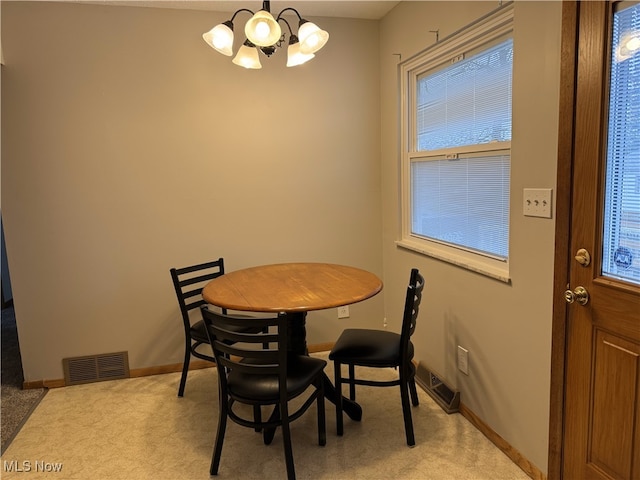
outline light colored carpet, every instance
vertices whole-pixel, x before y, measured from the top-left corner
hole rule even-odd
[[[184,398],[176,397],[179,373],[89,384],[50,390],[40,403],[2,457],[2,480],[19,478],[129,480],[158,479],[209,479],[209,469],[217,422],[217,382],[215,369],[190,371]],[[424,392],[418,388],[420,405],[412,410],[417,445],[411,449],[406,445],[398,389],[393,388],[358,387],[358,402],[363,406],[363,420],[357,423],[345,417],[345,435],[339,438],[335,433],[335,411],[333,405],[327,402],[327,446],[318,447],[315,407],[291,425],[296,472],[298,479],[355,480],[359,479],[524,480],[530,478],[459,414],[448,415]],[[272,444],[265,447],[260,434],[229,421],[218,479],[271,479],[286,478],[281,436],[278,431]],[[395,371],[375,369],[371,372],[378,377],[395,375]],[[326,369],[331,378],[333,367],[330,363]]]
[[[47,392],[45,388],[23,390],[22,385],[24,381],[15,316],[14,307],[2,308],[1,315],[1,326],[0,333],[1,347],[0,412],[0,451],[3,453],[32,411]]]

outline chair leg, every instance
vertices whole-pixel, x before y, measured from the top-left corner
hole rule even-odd
[[[276,431],[276,427],[263,428],[263,443],[266,445],[270,445],[272,442]],[[280,409],[277,404],[273,411],[268,420],[271,423],[276,422],[280,420]]]
[[[254,405],[253,409],[254,413],[254,422],[257,424],[261,422],[261,409],[260,405]],[[260,426],[256,425],[255,429],[255,432],[261,432],[261,429],[262,430]]]
[[[417,393],[416,385],[415,380],[413,377],[409,382],[409,389],[413,406],[417,406],[419,405],[419,401]]]
[[[282,427],[283,443],[285,456],[285,460],[287,472],[287,480],[295,480],[295,469],[292,448],[291,435],[289,423],[289,417],[287,403],[281,401],[280,406],[282,422],[281,427]]]
[[[338,361],[334,361],[335,379],[335,383],[336,397],[335,401],[336,411],[336,419],[337,435],[342,437],[343,433],[343,423],[342,384],[342,380],[341,365]]]
[[[183,367],[180,382],[178,393],[178,397],[183,397],[190,362],[191,354],[191,339],[187,337],[185,347],[185,355],[183,363]]]
[[[320,446],[326,446],[326,422],[325,405],[324,382],[323,378],[319,378],[316,387],[318,390],[317,402],[318,430],[318,440]]]
[[[355,401],[356,399],[356,386],[354,382],[355,380],[355,367],[353,364],[349,364],[349,378],[350,400]]]
[[[212,460],[210,468],[210,475],[217,475],[219,467],[224,439],[225,431],[226,430],[227,414],[226,408],[223,407],[221,402],[220,406],[220,410],[218,428],[216,437],[216,441],[213,454]]]
[[[409,389],[413,406],[418,406],[419,404],[415,380],[416,370],[415,366],[411,363],[409,363],[410,372],[409,373]]]
[[[415,441],[409,397],[409,381],[405,377],[405,375],[401,375],[400,388],[402,407],[404,420],[407,445],[411,446],[415,446]]]

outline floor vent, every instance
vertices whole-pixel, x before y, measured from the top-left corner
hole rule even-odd
[[[116,379],[129,378],[128,352],[113,353],[70,358],[63,359],[63,363],[65,379],[65,385],[73,385],[103,381]]]
[[[419,364],[417,369],[416,380],[434,400],[448,414],[459,412],[460,392],[454,391],[448,386],[435,374],[426,368]]]

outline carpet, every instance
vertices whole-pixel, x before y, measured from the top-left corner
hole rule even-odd
[[[1,329],[0,334],[1,342],[0,420],[1,452],[3,453],[46,393],[48,389],[22,389],[24,379],[18,339],[14,308],[10,306],[1,310]]]
[[[272,445],[264,445],[261,434],[228,421],[218,478],[209,476],[209,470],[218,421],[218,386],[215,367],[190,371],[184,398],[176,395],[181,373],[174,373],[91,383],[50,389],[0,460],[2,480],[211,480],[266,480],[287,478],[281,431],[276,432]],[[358,388],[358,401],[363,409],[363,421],[355,422],[346,417],[343,436],[336,436],[335,407],[326,401],[327,446],[318,446],[315,406],[291,425],[296,472],[299,480],[530,480],[532,479],[460,414],[447,414],[419,386],[418,393],[420,405],[411,409],[417,445],[410,449],[406,444],[399,388]],[[382,380],[397,378],[397,370],[377,368],[363,371],[362,376]],[[32,468],[29,473],[19,470],[26,460]],[[312,354],[327,361],[328,351]],[[325,372],[333,377],[333,365],[330,361]],[[243,412],[251,418],[251,409],[243,408]]]

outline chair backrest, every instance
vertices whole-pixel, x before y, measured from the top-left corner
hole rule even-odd
[[[205,285],[211,280],[224,274],[224,261],[222,257],[217,260],[213,261],[181,268],[171,268],[170,271],[184,323],[186,328],[190,327],[189,311],[200,307],[206,303],[202,296],[202,291]]]
[[[229,395],[227,380],[227,374],[234,370],[247,375],[271,375],[278,376],[280,384],[280,394],[283,401],[286,397],[287,348],[288,324],[286,316],[282,314],[275,317],[264,318],[252,317],[237,317],[216,312],[201,306],[203,318],[219,371],[220,385],[223,396]]]
[[[410,337],[414,333],[424,286],[424,278],[415,267],[411,271],[409,284],[407,288],[403,318],[401,336],[401,356],[404,361],[412,360],[408,357]]]

